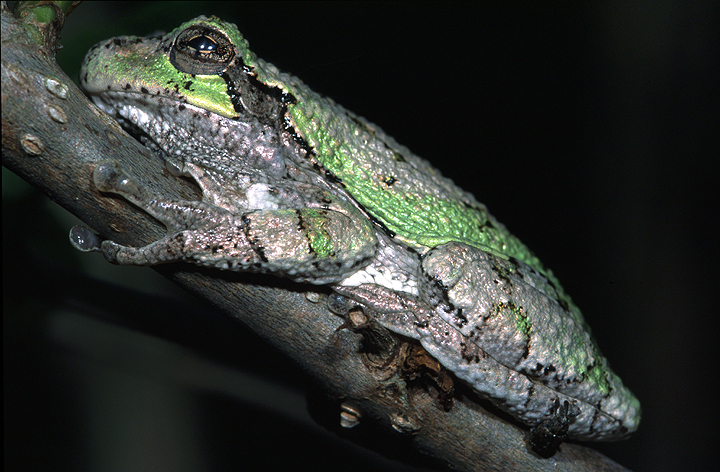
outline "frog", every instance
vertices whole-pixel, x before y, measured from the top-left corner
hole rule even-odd
[[[300,79],[255,56],[236,26],[215,17],[199,16],[165,35],[148,37],[122,36],[97,44],[87,54],[80,73],[80,85],[99,109],[109,114],[163,160],[170,174],[189,177],[203,193],[199,201],[165,199],[152,193],[114,161],[99,162],[92,175],[98,191],[123,197],[167,226],[167,236],[142,247],[124,246],[110,240],[95,240],[79,230],[70,235],[78,248],[99,251],[112,263],[144,266],[181,261],[216,269],[274,275],[305,284],[325,286],[391,332],[420,344],[444,369],[532,431],[541,449],[562,440],[605,441],[625,438],[637,429],[641,415],[640,402],[611,370],[582,314],[551,271],[470,193],[458,187],[431,164],[388,136],[381,128],[310,89]]]

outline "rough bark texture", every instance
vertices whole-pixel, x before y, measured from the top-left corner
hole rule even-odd
[[[448,463],[452,469],[469,470],[625,470],[597,452],[581,445],[565,444],[551,459],[543,459],[531,452],[527,444],[527,431],[503,420],[481,408],[471,395],[459,395],[449,412],[440,407],[434,389],[404,388],[393,366],[380,366],[361,350],[361,334],[341,327],[343,320],[327,310],[325,304],[310,302],[303,292],[237,282],[237,276],[219,271],[199,270],[180,263],[159,268],[160,272],[245,324],[312,373],[332,396],[346,400],[367,416],[399,430],[398,435],[409,435],[419,449]],[[147,215],[120,198],[99,193],[91,182],[94,165],[101,160],[116,159],[140,181],[165,198],[197,198],[199,190],[187,180],[171,176],[158,159],[94,108],[57,65],[50,45],[54,40],[55,28],[49,27],[44,46],[33,43],[27,32],[33,25],[21,25],[8,11],[2,11],[2,108],[3,164],[80,218],[101,235],[124,244],[137,246],[149,243],[164,234],[164,228]]]

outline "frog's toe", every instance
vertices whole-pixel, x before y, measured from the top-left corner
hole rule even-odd
[[[113,193],[121,195],[132,201],[137,200],[142,200],[145,198],[142,191],[133,178],[129,176],[118,162],[113,160],[107,160],[99,163],[95,169],[93,175],[94,184],[99,191]]]
[[[77,249],[84,252],[99,251],[102,240],[95,234],[90,231],[87,227],[81,226],[73,226],[70,231],[69,236],[71,244]]]
[[[108,192],[117,193],[120,185],[119,182],[128,176],[118,162],[111,160],[107,160],[99,163],[96,167],[93,174],[94,183],[97,189],[102,192]]]

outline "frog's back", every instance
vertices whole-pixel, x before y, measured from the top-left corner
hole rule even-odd
[[[349,193],[374,217],[403,242],[421,251],[452,241],[462,242],[506,258],[513,257],[545,273],[544,268],[533,254],[501,224],[497,222],[471,194],[461,189],[426,161],[399,144],[375,125],[345,109],[330,99],[315,93],[294,76],[278,72],[274,66],[257,59],[254,66],[264,82],[277,86],[295,97],[294,103],[288,104],[287,115],[291,125],[303,137],[318,163],[338,179]]]

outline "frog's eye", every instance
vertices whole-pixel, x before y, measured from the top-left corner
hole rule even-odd
[[[199,25],[185,29],[178,35],[170,49],[170,61],[179,71],[194,75],[218,75],[225,71],[235,56],[235,49],[230,39],[218,30]]]

